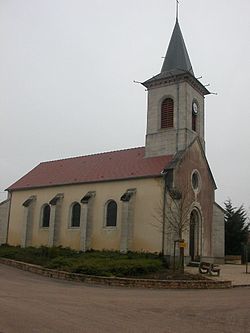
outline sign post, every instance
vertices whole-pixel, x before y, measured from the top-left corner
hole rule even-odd
[[[187,248],[187,243],[183,240],[181,240],[179,244],[180,248]]]

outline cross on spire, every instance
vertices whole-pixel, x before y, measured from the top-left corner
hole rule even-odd
[[[179,0],[176,0],[176,20],[178,20],[179,12]]]

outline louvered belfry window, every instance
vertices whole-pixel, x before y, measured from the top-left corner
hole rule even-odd
[[[169,98],[167,98],[162,102],[161,109],[161,128],[171,128],[173,127],[174,111],[174,104],[173,99]]]

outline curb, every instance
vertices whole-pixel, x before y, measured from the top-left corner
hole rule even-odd
[[[241,284],[233,285],[232,283],[232,288],[246,288],[250,287],[250,284]]]
[[[59,271],[45,268],[41,266],[26,263],[4,258],[0,258],[0,263],[14,267],[22,270],[27,271],[48,277],[56,279],[87,283],[92,284],[120,287],[159,289],[223,289],[232,288],[232,281],[193,280],[162,280],[130,278],[108,277],[96,276],[73,273],[63,271]]]

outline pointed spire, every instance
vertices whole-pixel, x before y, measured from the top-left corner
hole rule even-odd
[[[161,73],[165,72],[169,72],[175,70],[180,70],[186,72],[188,72],[194,76],[194,73],[192,67],[187,50],[185,44],[180,27],[178,22],[178,18],[176,18],[176,22],[172,35],[167,51],[166,55],[161,71]]]

